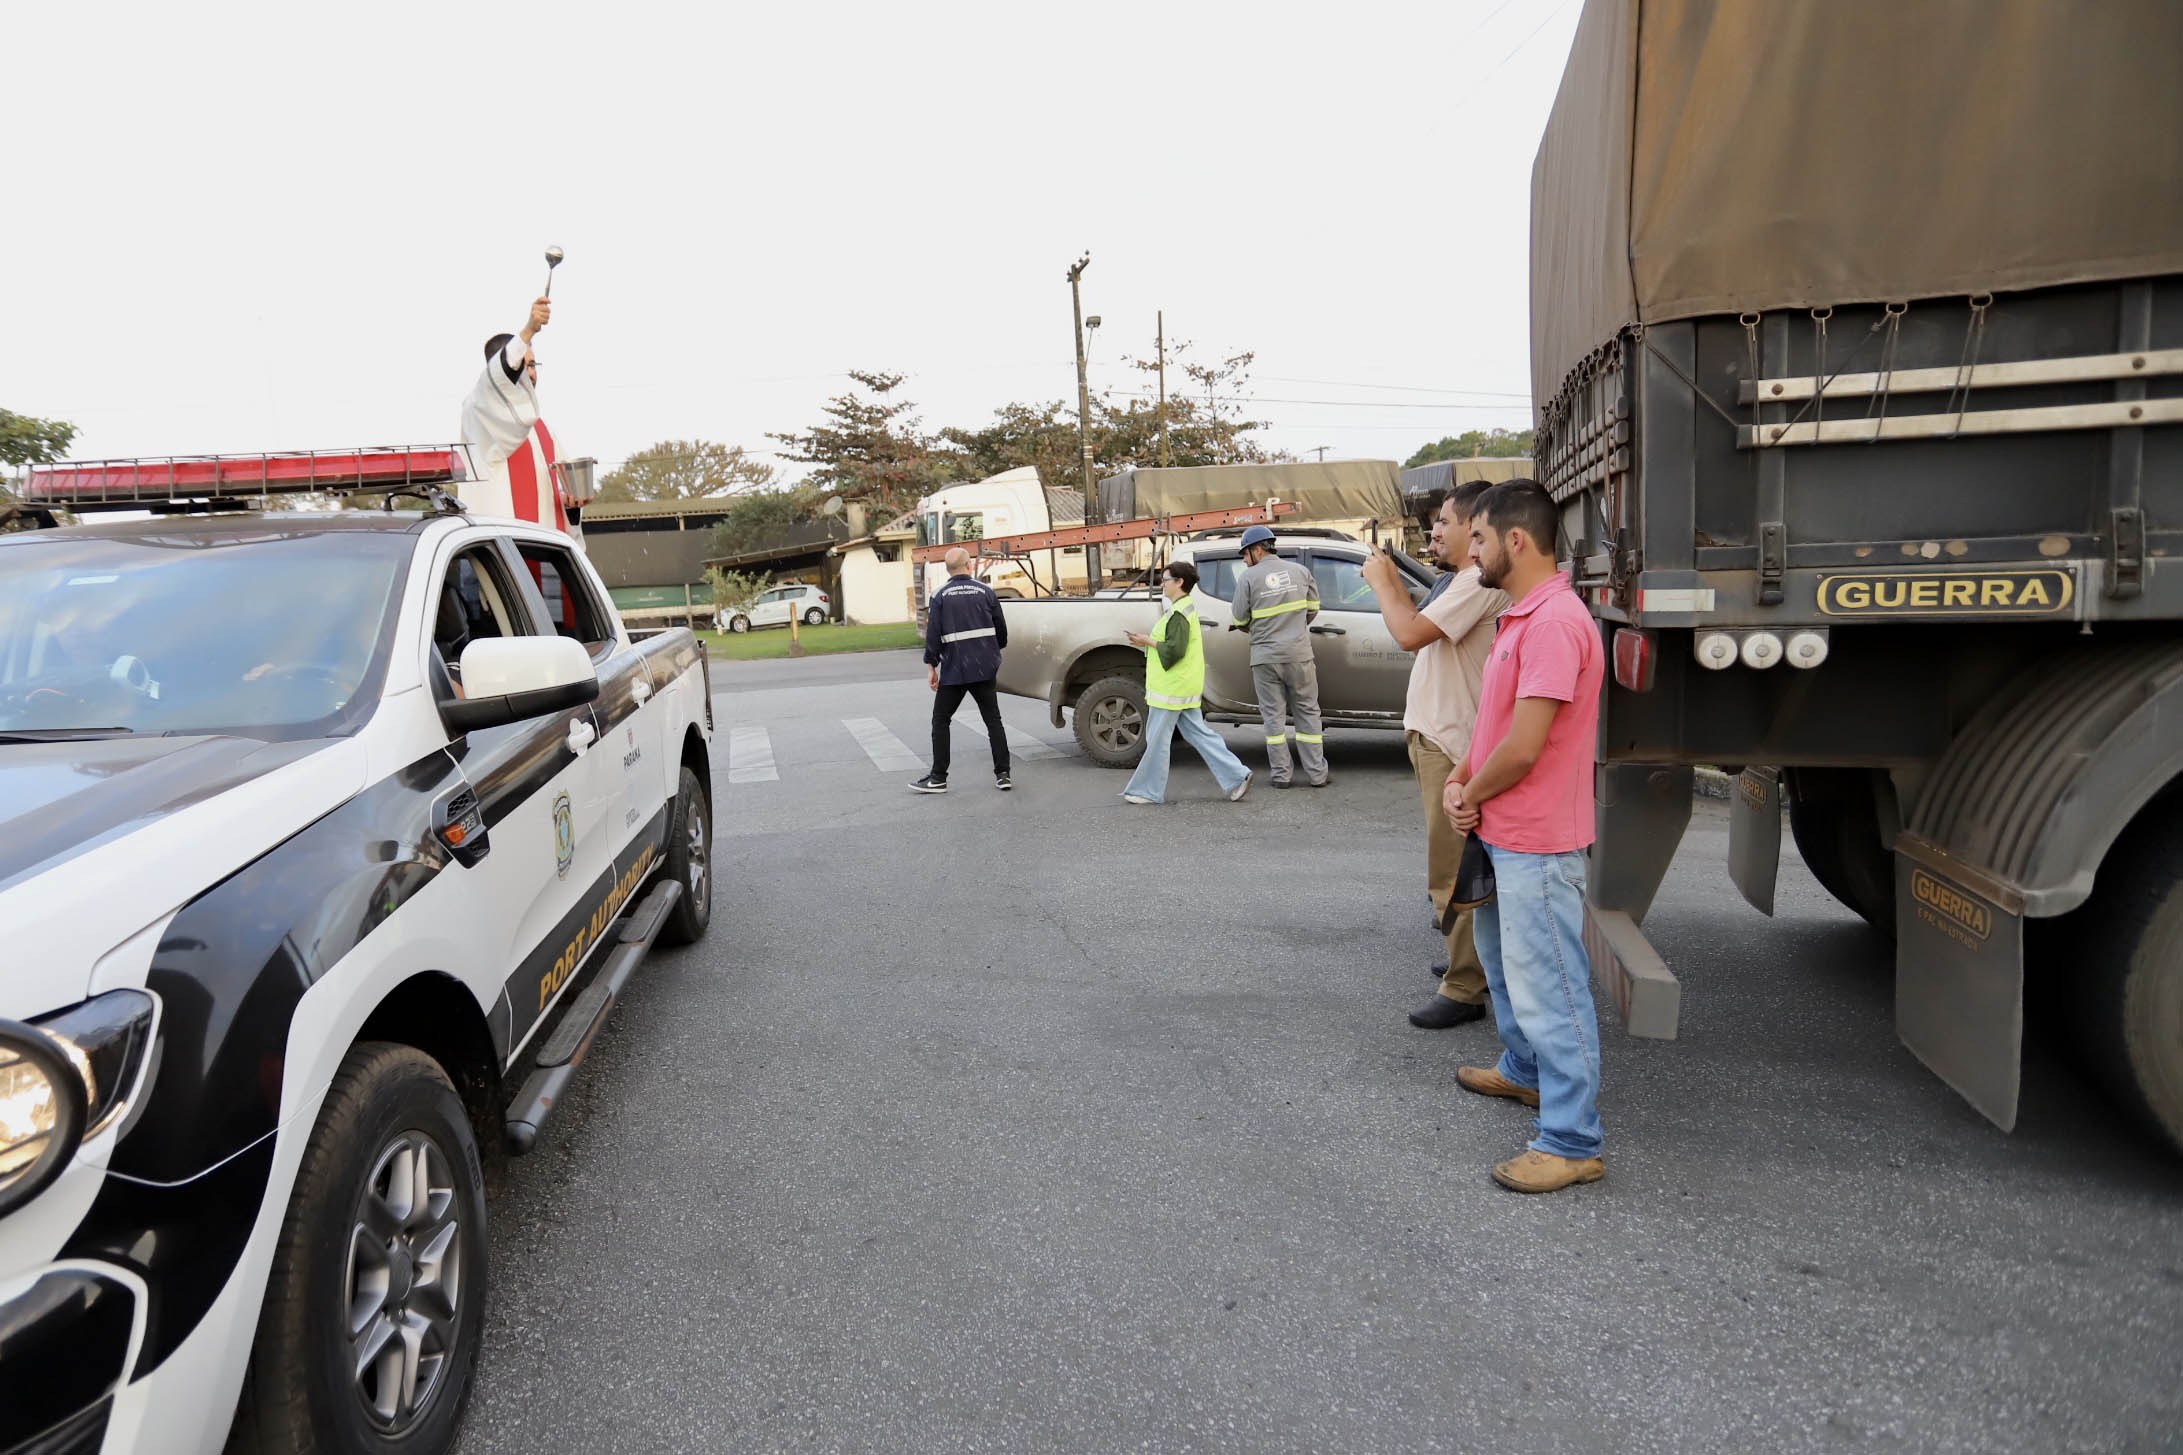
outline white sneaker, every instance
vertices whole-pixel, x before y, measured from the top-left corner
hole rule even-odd
[[[1126,803],[1141,805],[1155,804],[1160,801],[1140,795],[1124,793],[1122,797]]]
[[[1247,794],[1255,775],[1253,771],[1247,770],[1246,777],[1238,787],[1227,795],[1230,802],[1241,801]]]

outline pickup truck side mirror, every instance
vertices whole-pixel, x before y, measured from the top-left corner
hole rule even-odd
[[[461,733],[558,713],[595,700],[600,690],[596,671],[582,643],[556,636],[491,638],[472,641],[464,648],[460,662],[464,696],[439,698],[437,707],[450,732]]]

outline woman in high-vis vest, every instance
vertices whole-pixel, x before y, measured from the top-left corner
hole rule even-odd
[[[1163,801],[1169,773],[1172,738],[1177,729],[1198,752],[1231,802],[1244,798],[1253,776],[1202,717],[1201,706],[1205,673],[1203,645],[1192,592],[1198,583],[1198,571],[1190,561],[1168,563],[1161,583],[1166,606],[1151,634],[1129,632],[1129,640],[1146,648],[1146,721],[1143,756],[1122,797],[1131,804],[1155,804]]]

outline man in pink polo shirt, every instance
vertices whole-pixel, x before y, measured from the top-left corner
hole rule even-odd
[[[1472,550],[1485,586],[1501,588],[1515,603],[1504,612],[1485,670],[1477,722],[1466,759],[1446,788],[1443,805],[1457,831],[1478,833],[1491,854],[1497,898],[1474,912],[1474,938],[1490,991],[1504,1052],[1493,1068],[1460,1067],[1457,1082],[1471,1092],[1516,1100],[1538,1109],[1536,1135],[1522,1154],[1494,1168],[1494,1179],[1517,1192],[1549,1192],[1604,1176],[1599,1113],[1600,1044],[1583,929],[1588,846],[1593,842],[1593,763],[1604,658],[1598,626],[1555,562],[1557,508],[1536,482],[1521,478],[1497,485],[1482,498],[1471,524]]]

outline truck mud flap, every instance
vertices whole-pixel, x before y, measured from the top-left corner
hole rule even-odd
[[[1952,859],[1911,834],[1898,839],[1896,859],[1896,1023],[1899,1037],[1921,1062],[2003,1131],[2012,1131],[2018,1115],[2023,1029],[2023,897],[2003,881]]]
[[[1594,982],[1602,998],[1614,1007],[1630,1036],[1671,1041],[1678,1035],[1681,986],[1629,914],[1587,903],[1584,936]]]
[[[1731,789],[1728,865],[1731,878],[1746,901],[1763,914],[1773,916],[1780,855],[1782,806],[1779,769],[1768,767],[1745,768]]]

